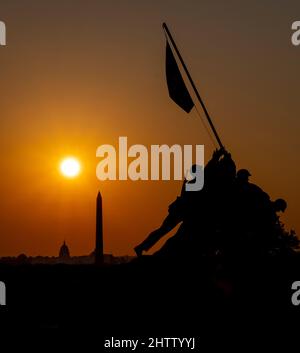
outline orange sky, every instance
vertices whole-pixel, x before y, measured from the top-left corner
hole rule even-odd
[[[25,254],[32,255],[56,255],[63,240],[68,242],[72,254],[87,254],[93,250],[95,241],[95,200],[98,188],[102,192],[104,207],[104,232],[105,252],[117,254],[133,254],[132,248],[161,222],[167,211],[168,205],[176,198],[181,186],[180,182],[111,181],[101,182],[96,179],[95,170],[98,161],[95,156],[96,148],[103,144],[117,145],[119,136],[128,136],[128,144],[205,144],[206,161],[214,148],[194,110],[188,116],[168,98],[164,69],[165,40],[161,27],[163,20],[168,23],[226,147],[230,150],[239,168],[248,168],[253,175],[252,181],[264,188],[272,198],[283,197],[288,201],[288,208],[283,218],[289,228],[300,229],[299,153],[300,109],[299,102],[300,60],[300,48],[290,45],[291,23],[300,17],[300,5],[298,1],[181,1],[72,1],[2,0],[0,6],[0,17],[7,25],[7,47],[0,47],[0,139],[1,153],[0,256]],[[58,171],[58,164],[62,157],[72,154],[83,162],[82,174],[78,179],[70,180],[62,178]]]

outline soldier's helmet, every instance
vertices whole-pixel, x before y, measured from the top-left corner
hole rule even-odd
[[[249,176],[251,176],[250,172],[246,169],[240,169],[239,171],[238,169],[237,175],[237,179],[242,180],[248,180]]]
[[[277,213],[279,211],[284,212],[287,207],[287,202],[283,199],[279,198],[274,201],[274,208]]]

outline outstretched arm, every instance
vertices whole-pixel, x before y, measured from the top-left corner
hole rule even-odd
[[[134,249],[137,255],[137,256],[141,256],[143,252],[143,251],[147,251],[155,245],[161,238],[172,230],[181,220],[181,219],[171,214],[169,214],[165,219],[160,227],[149,234],[147,238],[141,243],[137,246]]]

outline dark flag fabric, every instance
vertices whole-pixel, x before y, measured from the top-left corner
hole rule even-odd
[[[171,49],[169,44],[167,40],[166,53],[166,76],[169,94],[170,98],[177,104],[185,111],[189,113],[194,106],[194,104],[185,84]]]

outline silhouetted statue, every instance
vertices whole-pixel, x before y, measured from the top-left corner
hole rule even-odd
[[[193,203],[190,199],[193,193],[194,196],[194,191],[187,192],[184,186],[188,183],[192,183],[196,180],[194,178],[190,181],[184,180],[181,190],[181,193],[179,197],[177,197],[175,201],[169,205],[168,212],[167,216],[159,228],[151,232],[145,240],[134,248],[137,256],[141,256],[144,251],[148,251],[164,236],[177,226],[181,222],[182,222],[185,216],[186,210],[187,205]]]
[[[260,221],[261,217],[263,217],[264,213],[270,204],[270,198],[268,194],[264,192],[261,188],[254,184],[249,182],[249,176],[251,176],[250,172],[245,169],[240,169],[237,173],[236,181],[235,186],[235,194],[236,208],[237,214],[240,218],[240,220],[247,229],[251,229],[255,228]]]
[[[134,249],[138,257],[152,247],[164,236],[177,226],[181,221],[182,224],[175,235],[169,239],[160,251],[155,254],[160,255],[172,255],[186,251],[186,255],[193,250],[201,251],[206,245],[208,238],[205,236],[206,230],[213,226],[213,203],[216,201],[213,192],[219,193],[225,183],[233,183],[235,176],[235,164],[231,158],[231,155],[223,149],[214,151],[212,158],[207,164],[205,168],[205,184],[203,189],[199,191],[186,191],[185,188],[186,183],[194,183],[195,179],[189,181],[185,180],[182,187],[181,194],[169,207],[169,213],[159,228],[150,233],[148,237]]]
[[[203,189],[199,191],[186,191],[185,184],[192,183],[196,180],[184,181],[180,195],[169,207],[167,216],[160,227],[152,232],[142,243],[135,247],[135,251],[138,256],[149,250],[164,236],[179,224],[178,230],[154,255],[164,258],[187,258],[211,257],[221,253],[226,257],[234,258],[238,254],[266,254],[276,248],[280,247],[284,231],[279,219],[278,212],[284,212],[288,204],[282,199],[271,201],[269,195],[258,186],[249,182],[250,172],[246,169],[240,169],[236,174],[236,165],[230,154],[223,148],[214,151],[212,157],[205,167],[205,181]]]
[[[272,203],[274,211],[277,212],[285,212],[285,211],[287,207],[287,203],[284,199],[278,198],[280,199],[277,199]]]
[[[181,195],[170,205],[168,211],[169,213],[159,228],[151,232],[145,240],[137,246],[134,249],[138,257],[142,255],[143,251],[147,251],[151,249],[159,240],[173,229],[182,221],[183,217],[183,199]]]

